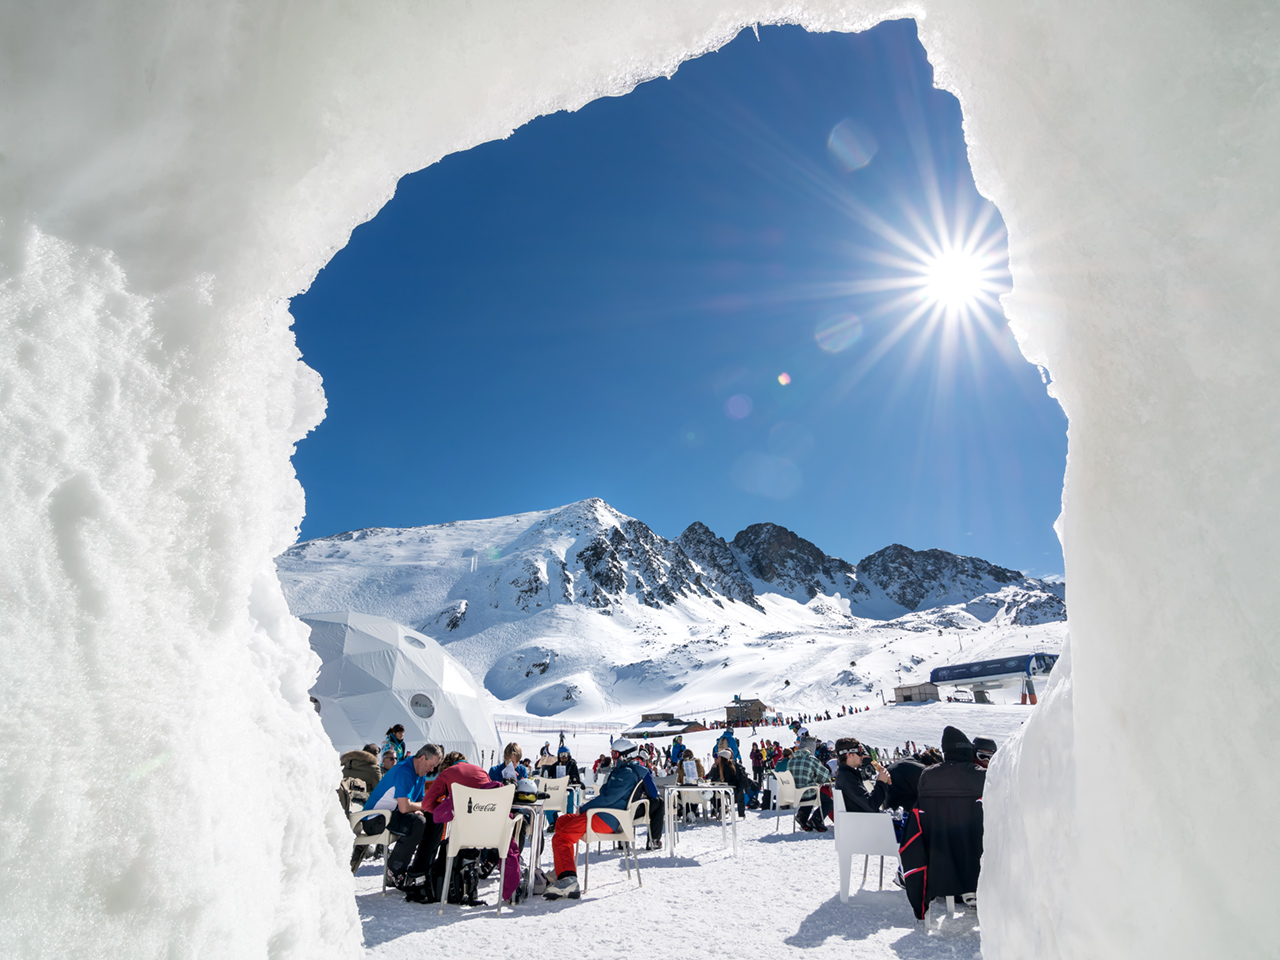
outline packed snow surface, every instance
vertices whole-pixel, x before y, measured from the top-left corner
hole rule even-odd
[[[1071,593],[1072,667],[991,776],[982,945],[987,959],[1260,956],[1273,952],[1266,924],[1280,836],[1230,803],[1175,788],[1213,763],[1230,774],[1231,796],[1262,804],[1280,792],[1272,751],[1280,717],[1277,703],[1280,425],[1276,155],[1280,155],[1280,57],[1274,4],[1084,0],[1076,3],[790,0],[429,4],[103,3],[0,6],[5,85],[0,104],[0,408],[4,694],[0,714],[0,955],[30,957],[353,957],[362,935],[344,862],[345,828],[333,809],[334,757],[306,697],[317,664],[283,600],[272,559],[293,542],[304,505],[288,457],[324,409],[318,378],[299,361],[285,304],[389,197],[398,177],[555,110],[570,109],[666,73],[756,23],[795,22],[816,30],[862,30],[887,17],[914,15],[940,84],[960,97],[975,178],[1008,225],[1013,292],[1004,303],[1025,356],[1044,367],[1071,423],[1060,529]],[[1035,855],[1048,827],[1054,860],[1046,870]],[[245,841],[245,784],[251,785],[253,841]]]
[[[385,897],[380,895],[380,861],[362,866],[356,879],[356,898],[370,956],[398,960],[437,954],[445,937],[448,957],[486,956],[511,948],[513,925],[522,941],[551,944],[569,955],[585,957],[680,956],[701,960],[736,955],[782,956],[791,953],[835,960],[966,960],[980,956],[979,915],[970,910],[944,920],[938,931],[927,934],[914,917],[905,894],[891,882],[898,861],[884,858],[884,891],[879,889],[880,860],[870,859],[866,886],[859,890],[864,858],[854,857],[850,900],[839,899],[839,874],[832,835],[792,831],[790,810],[782,813],[749,811],[738,823],[738,854],[724,844],[716,821],[683,827],[678,848],[646,852],[642,827],[638,855],[644,886],[627,877],[617,852],[592,853],[589,887],[580,901],[548,901],[538,896],[495,918],[496,879],[481,883],[480,894],[488,908],[448,906],[440,917],[437,906],[407,903],[395,890]],[[583,738],[575,747],[581,759],[590,759],[607,746],[606,738]],[[712,734],[695,734],[685,738],[698,755],[710,754]],[[542,859],[543,869],[551,870],[550,839]]]

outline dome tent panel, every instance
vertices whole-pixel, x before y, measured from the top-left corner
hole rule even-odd
[[[310,646],[320,657],[323,664],[339,659],[343,653],[346,637],[346,629],[345,624],[320,621],[310,624],[311,629]]]
[[[393,631],[370,629],[366,624],[347,624],[345,630],[343,653],[348,656],[370,652],[394,652],[400,648],[400,636]]]
[[[348,648],[342,660],[344,675],[353,667],[367,674],[384,687],[392,687],[399,657],[399,651],[390,648],[376,651],[353,652]]]
[[[352,697],[344,704],[340,704],[332,697],[319,695],[313,692],[322,726],[330,740],[339,752],[344,752],[348,749],[355,749],[369,742],[368,738],[361,740],[358,727],[354,726],[348,706]],[[344,747],[339,744],[353,744],[356,746]]]
[[[322,662],[315,681],[310,692],[312,696],[320,699],[337,696],[339,688],[341,670],[343,661],[340,653],[332,659]]]
[[[311,692],[321,703],[320,715],[323,727],[337,750],[355,749],[370,741],[381,742],[387,728],[398,723],[405,726],[405,742],[415,749],[427,742],[439,743],[447,750],[459,750],[475,761],[500,750],[500,742],[486,698],[470,674],[433,639],[389,620],[347,611],[304,615],[299,618],[326,639],[324,650],[315,650],[326,661]],[[342,653],[335,656],[331,632],[334,628],[343,631]]]
[[[391,666],[377,662],[362,661],[349,657],[342,660],[338,684],[337,697],[342,698],[346,697],[380,693],[390,688],[389,677]]]

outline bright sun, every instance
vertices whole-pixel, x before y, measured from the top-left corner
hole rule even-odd
[[[966,312],[975,306],[985,290],[987,265],[981,256],[969,250],[954,249],[941,252],[924,263],[922,293],[925,299],[952,313]]]

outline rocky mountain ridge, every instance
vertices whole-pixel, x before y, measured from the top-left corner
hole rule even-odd
[[[759,598],[769,593],[806,604],[821,597],[847,602],[847,616],[889,621],[922,610],[963,605],[980,621],[1007,610],[1015,623],[1065,619],[1064,585],[1036,579],[983,560],[935,549],[919,551],[894,543],[853,564],[826,554],[813,543],[774,523],[751,524],[727,542],[700,522],[694,522],[673,541],[658,535],[642,521],[624,515],[595,497],[539,515],[506,544],[462,547],[455,556],[478,572],[477,557],[490,569],[485,598],[490,607],[527,613],[558,603],[581,604],[608,614],[628,598],[657,610],[697,597],[722,608],[738,602],[768,615]],[[425,546],[447,533],[499,521],[458,522],[422,528],[379,528],[345,533],[294,545],[279,558],[282,570],[332,564],[350,556],[356,543],[364,562],[380,557],[403,564],[414,543]],[[457,630],[466,622],[468,604],[476,602],[475,596],[459,596],[412,625]]]
[[[596,498],[548,511],[414,528],[380,528],[356,531],[297,544],[276,559],[289,607],[298,614],[348,609],[389,617],[439,639],[508,708],[540,714],[611,715],[631,703],[652,710],[702,703],[725,685],[777,701],[802,703],[816,689],[849,702],[882,694],[888,676],[922,671],[948,649],[942,634],[965,630],[965,650],[998,634],[1033,643],[1037,624],[1059,640],[1065,635],[1063,588],[975,558],[890,545],[854,566],[777,524],[754,524],[727,541],[697,522],[671,541]],[[913,636],[927,664],[914,664],[893,651]],[[802,683],[799,662],[817,678],[817,687]]]

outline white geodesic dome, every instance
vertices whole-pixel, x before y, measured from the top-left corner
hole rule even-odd
[[[323,662],[317,679],[310,692],[327,735],[339,752],[358,748],[370,742],[381,744],[387,729],[398,723],[405,725],[405,741],[412,750],[428,742],[440,744],[446,751],[459,750],[477,764],[501,748],[496,728],[482,691],[465,669],[433,639],[389,619],[348,611],[304,615],[299,618],[311,628],[310,645]]]

